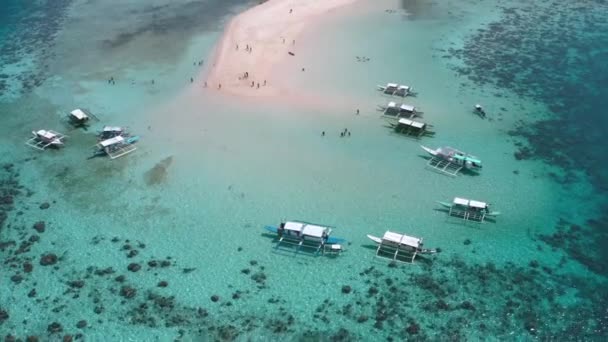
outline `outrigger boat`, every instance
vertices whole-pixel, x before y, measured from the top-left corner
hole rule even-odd
[[[379,85],[377,86],[377,90],[382,91],[384,94],[404,97],[409,95],[412,93],[412,89],[410,86],[402,85],[395,83],[387,83],[387,85],[383,86]]]
[[[478,114],[481,118],[485,118],[486,117],[486,113],[482,106],[480,104],[476,104],[474,108],[476,114]]]
[[[339,238],[330,236],[332,232],[332,227],[324,225],[315,224],[301,221],[287,221],[281,223],[278,227],[270,226],[264,227],[268,232],[276,233],[279,239],[275,248],[278,249],[283,244],[297,247],[295,248],[296,254],[302,248],[313,250],[315,255],[328,252],[333,253],[339,253],[343,250],[341,245],[346,240]]]
[[[417,254],[433,254],[438,252],[438,249],[428,249],[422,248],[423,243],[423,239],[410,236],[389,231],[386,231],[382,238],[367,234],[367,237],[379,245],[376,251],[376,256],[390,259],[394,261],[409,262],[413,263]]]
[[[432,149],[421,145],[421,148],[432,156],[427,165],[431,168],[443,173],[453,176],[456,176],[459,171],[464,168],[465,169],[477,172],[481,171],[482,167],[482,164],[479,158],[455,149],[451,147],[440,147],[436,149]]]
[[[124,137],[119,135],[108,139],[104,140],[95,145],[95,151],[94,155],[108,155],[111,159],[115,159],[121,157],[130,153],[138,149],[133,145],[139,140],[139,136]]]
[[[98,132],[98,138],[100,141],[105,140],[119,136],[126,137],[130,135],[125,127],[113,126],[104,126],[102,130]]]
[[[436,133],[429,130],[430,125],[417,121],[405,118],[401,118],[395,123],[389,123],[389,127],[395,130],[395,132],[411,136],[417,138],[424,136],[432,136]]]
[[[470,220],[482,222],[488,217],[494,217],[500,215],[500,212],[494,211],[490,211],[488,204],[484,202],[455,197],[452,203],[439,201],[437,202],[442,206],[449,209],[448,214],[450,216],[460,217],[466,221]]]
[[[67,136],[61,133],[56,132],[51,130],[39,130],[37,131],[32,131],[33,137],[27,140],[25,144],[29,146],[39,150],[44,150],[48,147],[64,147],[64,140]]]
[[[419,117],[424,114],[415,107],[411,105],[405,104],[398,104],[392,101],[385,106],[378,106],[378,110],[383,112],[383,115],[391,117],[404,117],[408,118]]]
[[[84,109],[75,109],[68,114],[68,119],[69,117],[70,122],[73,126],[80,127],[86,126],[89,121],[92,117],[96,117],[93,114],[88,111]]]

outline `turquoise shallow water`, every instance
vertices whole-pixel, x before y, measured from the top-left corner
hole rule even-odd
[[[515,30],[521,21],[503,20],[526,3],[408,1],[401,3],[382,0],[332,14],[297,44],[319,48],[299,51],[290,64],[307,69],[295,81],[299,87],[316,90],[339,103],[316,109],[237,103],[188,81],[200,73],[226,17],[246,4],[219,6],[219,2],[140,5],[136,0],[117,7],[66,1],[48,56],[27,59],[18,75],[39,75],[40,86],[11,88],[2,102],[2,213],[7,213],[0,235],[3,262],[0,280],[10,290],[0,292],[0,331],[5,335],[55,340],[67,335],[93,340],[446,340],[603,339],[606,272],[600,246],[604,243],[603,184],[587,166],[573,170],[543,155],[542,143],[552,139],[537,128],[564,117],[546,101],[495,81],[502,74],[477,63],[481,57],[468,53],[480,30],[495,22]],[[336,225],[335,235],[348,239],[344,254],[337,258],[273,253],[273,240],[262,228],[287,217]],[[424,109],[424,120],[434,125],[437,137],[415,141],[391,133],[374,108],[390,100],[374,91],[375,85],[393,81],[412,84],[419,95],[406,100]],[[376,257],[366,234],[380,235],[388,229],[424,237],[426,247],[440,247],[442,252],[411,265],[392,265]],[[451,145],[481,156],[485,165],[483,175],[451,178],[428,171],[419,144],[431,146]],[[95,141],[94,130],[105,124],[124,124],[143,137],[135,153],[120,160],[85,159]],[[436,200],[449,200],[456,195],[488,201],[503,214],[494,223],[464,224],[437,210]],[[63,150],[38,153],[21,144],[30,131],[40,126],[70,133],[69,145]],[[76,106],[88,107],[102,119],[89,131],[71,130],[60,121],[65,112]],[[483,121],[470,111],[475,103],[482,102],[490,117]],[[54,252],[59,260],[54,266],[40,266],[40,256]],[[588,145],[584,143],[563,153],[572,160]],[[351,137],[339,138],[344,127],[353,132]],[[113,86],[106,82],[112,75],[118,81]],[[483,79],[468,76],[485,71]],[[36,69],[48,63],[47,73]],[[202,18],[190,13],[210,12]],[[138,16],[136,21],[121,12]]]

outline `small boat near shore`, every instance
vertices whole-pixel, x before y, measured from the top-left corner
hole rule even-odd
[[[480,159],[472,155],[463,152],[448,146],[434,149],[421,145],[422,149],[432,156],[427,165],[431,168],[444,173],[454,176],[463,168],[471,171],[478,172],[482,171],[482,163]]]
[[[110,157],[110,159],[116,159],[123,156],[135,151],[137,147],[133,145],[139,140],[139,136],[132,136],[124,137],[119,135],[108,139],[100,141],[99,143],[95,145],[95,149],[94,156],[102,155],[106,155]]]
[[[475,200],[471,200],[459,197],[455,197],[451,203],[449,202],[437,201],[441,206],[448,209],[448,215],[461,218],[466,221],[470,220],[482,222],[488,217],[495,217],[501,214],[497,211],[491,211],[488,203]]]
[[[388,95],[405,97],[411,94],[412,93],[412,89],[410,86],[402,85],[395,83],[387,83],[385,86],[377,85],[377,90],[383,92],[383,93]]]
[[[64,146],[64,141],[67,136],[61,133],[50,130],[44,130],[40,129],[42,130],[32,131],[32,137],[26,141],[26,145],[39,150],[44,150],[49,147],[53,147],[58,148]]]
[[[267,231],[277,234],[278,240],[277,244],[275,248],[278,249],[283,245],[295,247],[296,254],[301,249],[313,250],[314,254],[324,253],[328,252],[333,253],[339,253],[343,250],[341,244],[345,242],[344,239],[331,236],[333,230],[331,226],[317,224],[301,221],[288,221],[279,223],[279,226],[264,226]]]
[[[395,132],[416,138],[419,138],[425,136],[434,136],[435,132],[429,130],[431,125],[417,121],[405,118],[401,118],[396,122],[392,122],[388,124],[388,127],[392,128]]]
[[[70,124],[71,124],[75,127],[86,127],[92,118],[93,118],[97,119],[95,115],[94,115],[89,111],[85,109],[77,108],[68,113],[68,117]]]
[[[486,113],[482,106],[480,104],[476,104],[474,108],[474,112],[482,118],[486,118]]]
[[[394,261],[408,262],[413,263],[415,258],[418,254],[433,254],[440,251],[437,249],[429,249],[423,248],[423,239],[389,231],[386,231],[382,238],[368,234],[367,237],[379,245],[376,251],[376,256],[390,259]]]
[[[379,105],[378,107],[378,111],[382,111],[384,116],[396,118],[404,117],[407,118],[422,117],[423,112],[419,111],[415,106],[407,104],[401,103],[403,104],[398,104],[392,101],[385,106]]]
[[[130,136],[126,127],[114,126],[104,126],[102,130],[98,132],[98,140],[100,141],[110,139],[119,136],[126,137]]]

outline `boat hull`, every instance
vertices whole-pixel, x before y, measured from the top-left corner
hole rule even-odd
[[[437,151],[422,145],[420,145],[421,148],[428,153],[433,156],[435,156],[439,153]]]
[[[326,242],[326,244],[340,244],[345,242],[346,240],[341,238],[329,236]],[[273,233],[278,234],[278,227],[272,226],[265,226],[265,229],[268,231]]]

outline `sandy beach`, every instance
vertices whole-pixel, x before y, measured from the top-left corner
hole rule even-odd
[[[307,27],[311,27],[320,17],[329,12],[352,3],[357,0],[311,0],[307,1],[293,0],[270,0],[238,15],[227,25],[222,38],[216,47],[212,63],[204,79],[209,89],[219,90],[227,94],[244,97],[269,98],[280,96],[289,97],[290,91],[286,75],[278,73],[276,67],[290,57],[298,54],[298,37]]]

